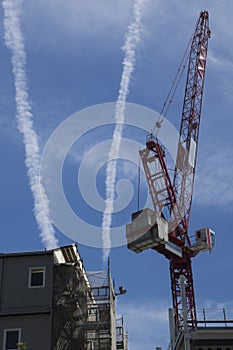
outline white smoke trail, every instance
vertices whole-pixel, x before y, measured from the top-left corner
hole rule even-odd
[[[3,0],[2,4],[4,12],[4,35],[5,43],[12,55],[11,62],[12,60],[13,73],[15,81],[15,96],[17,115],[18,129],[23,134],[23,138],[25,149],[25,163],[29,180],[29,184],[31,189],[34,201],[34,214],[41,233],[40,234],[42,242],[48,250],[57,247],[58,242],[55,237],[54,229],[47,215],[43,205],[47,204],[48,208],[48,200],[44,189],[39,183],[40,154],[38,138],[33,128],[33,117],[29,100],[27,79],[25,67],[26,67],[26,54],[22,31],[21,30],[21,22],[20,18],[22,10],[22,6],[23,0]]]
[[[124,114],[125,110],[125,104],[129,91],[129,87],[131,76],[134,70],[135,64],[135,50],[137,45],[140,40],[142,9],[145,3],[145,0],[135,0],[133,11],[133,19],[125,36],[125,42],[123,48],[125,54],[123,60],[123,68],[118,96],[115,108],[115,121],[116,123],[114,131],[110,150],[108,156],[108,160],[106,172],[106,178],[105,182],[106,190],[105,189],[106,194],[105,207],[102,220],[102,229],[103,251],[103,261],[106,262],[109,255],[111,246],[110,229],[112,221],[112,215],[114,207],[115,185],[116,179],[117,159],[121,142],[122,133],[125,116]]]

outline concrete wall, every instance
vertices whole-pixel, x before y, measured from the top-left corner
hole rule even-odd
[[[50,315],[38,315],[36,316],[24,316],[4,317],[0,317],[0,349],[3,349],[3,341],[4,329],[19,328],[21,329],[21,341],[26,343],[28,350],[50,350]]]
[[[0,256],[0,315],[7,314],[29,313],[31,312],[48,311],[51,305],[52,291],[53,268],[52,255],[26,255],[24,256],[10,256],[2,258]],[[29,274],[29,267],[45,267],[45,287],[41,288],[28,288]]]
[[[24,255],[14,255],[0,256],[0,349],[3,348],[4,329],[19,328],[22,333],[21,340],[26,343],[28,349],[39,350],[49,350],[51,345],[50,335],[51,333],[51,322],[53,279],[53,254],[46,254]],[[29,270],[34,267],[45,267],[45,282],[44,287],[36,288],[29,288]]]

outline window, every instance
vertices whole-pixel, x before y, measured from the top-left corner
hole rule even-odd
[[[18,345],[16,345],[20,342],[21,334],[21,329],[5,329],[4,331],[4,335],[3,350],[18,350]]]
[[[102,350],[107,350],[111,347],[111,343],[110,339],[99,339],[99,349]]]
[[[36,288],[45,287],[45,267],[31,267],[29,270],[29,288]]]

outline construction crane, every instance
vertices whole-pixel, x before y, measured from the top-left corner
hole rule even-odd
[[[132,222],[126,226],[126,233],[128,248],[138,253],[150,248],[162,254],[169,260],[173,306],[176,332],[184,328],[184,322],[182,314],[182,305],[183,301],[180,281],[181,277],[185,279],[185,289],[188,327],[192,329],[196,327],[196,311],[193,280],[191,259],[200,252],[212,249],[215,244],[215,232],[206,227],[195,232],[195,239],[192,243],[188,232],[193,193],[194,178],[195,174],[198,142],[203,93],[208,43],[210,37],[209,20],[209,15],[207,11],[202,11],[199,16],[191,42],[188,61],[188,66],[179,137],[176,162],[174,168],[172,181],[165,159],[165,148],[159,141],[155,132],[148,135],[145,149],[139,151],[153,204],[154,210],[147,208],[132,214]],[[161,126],[161,121],[156,126]]]

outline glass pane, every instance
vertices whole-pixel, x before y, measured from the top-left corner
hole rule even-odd
[[[18,335],[19,337],[19,332],[17,331],[7,331],[6,336],[6,350],[9,349],[18,349],[17,343],[19,342]]]
[[[42,286],[43,284],[43,272],[32,272],[31,275],[31,286]]]

